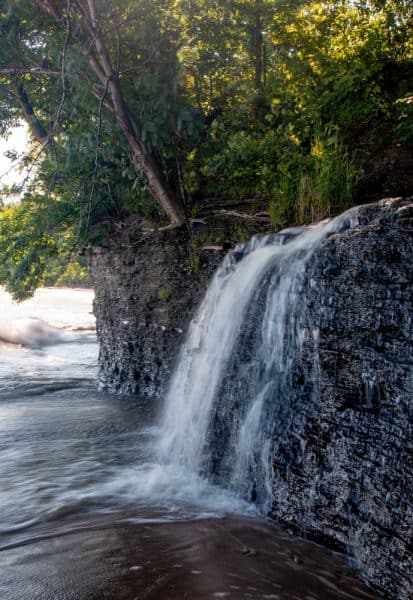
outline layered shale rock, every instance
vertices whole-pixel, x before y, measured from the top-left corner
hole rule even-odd
[[[285,250],[258,283],[224,373],[212,412],[207,439],[206,468],[218,484],[228,485],[248,499],[257,503],[265,513],[302,535],[353,555],[363,579],[390,598],[408,599],[413,597],[413,275],[413,201],[396,199],[356,208],[311,250]]]
[[[201,468],[218,482],[257,503],[268,515],[306,536],[352,554],[364,580],[388,597],[406,600],[413,597],[413,435],[413,199],[391,199],[352,210],[339,224],[305,248],[299,245],[303,231],[291,230],[263,241],[261,246],[274,244],[274,261],[270,260],[239,326],[212,405]],[[222,254],[211,250],[194,270],[191,239],[186,231],[146,233],[144,225],[129,225],[89,255],[96,291],[95,308],[100,346],[100,380],[107,390],[161,395],[184,338],[183,334]],[[233,265],[256,250],[256,243],[237,248],[232,254]],[[291,277],[297,278],[297,285],[290,286]],[[290,238],[298,243],[288,248]]]
[[[392,598],[413,598],[413,277],[413,201],[385,200],[377,204],[360,208],[356,214],[357,222],[354,227],[330,237],[316,250],[307,266],[306,279],[302,292],[300,326],[304,339],[301,355],[294,360],[296,399],[288,426],[275,444],[272,458],[274,473],[271,515],[314,538],[346,549],[354,556],[366,581],[383,590]]]
[[[183,230],[169,231],[152,231],[150,225],[142,220],[131,219],[119,226],[116,233],[106,237],[100,246],[89,249],[88,256],[95,293],[94,311],[96,316],[99,347],[99,382],[101,387],[108,391],[127,394],[132,393],[159,396],[164,392],[175,360],[183,340],[183,333],[208,284],[211,275],[222,258],[221,248],[202,249],[193,234]]]

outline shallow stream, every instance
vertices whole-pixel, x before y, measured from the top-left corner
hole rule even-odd
[[[158,450],[160,406],[143,398],[114,396],[98,392],[95,385],[97,354],[91,292],[78,290],[40,290],[32,301],[16,306],[4,292],[0,292],[0,434],[0,599],[5,600],[176,599],[232,598],[237,599],[367,599],[375,597],[357,579],[348,559],[293,536],[265,520],[254,508],[228,491],[212,485],[185,466],[164,463]]]

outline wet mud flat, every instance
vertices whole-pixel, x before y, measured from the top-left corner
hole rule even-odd
[[[175,522],[103,525],[67,531],[63,534],[33,536],[23,544],[3,546],[0,550],[0,599],[5,600],[180,600],[186,599],[197,600],[226,598],[236,600],[330,600],[349,599],[371,600],[378,598],[358,580],[354,571],[346,558],[314,544],[291,536],[280,528],[260,519],[235,517],[228,517]]]

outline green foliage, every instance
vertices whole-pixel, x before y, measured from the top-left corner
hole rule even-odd
[[[29,298],[37,287],[44,285],[80,284],[86,280],[85,266],[78,265],[72,258],[73,250],[76,246],[75,229],[74,225],[77,220],[77,215],[70,203],[59,202],[41,195],[31,195],[27,194],[20,203],[3,208],[0,212],[0,255],[2,259],[0,265],[0,283],[19,301]]]
[[[188,167],[192,194],[196,195],[197,186],[194,182],[198,176],[198,187],[205,194],[220,197],[262,197],[268,202],[270,217],[274,227],[309,221],[339,212],[354,203],[360,172],[361,143],[368,136],[371,144],[389,142],[395,137],[405,144],[412,144],[411,93],[413,82],[413,29],[407,26],[413,22],[413,8],[406,2],[378,3],[298,3],[287,12],[275,8],[281,4],[273,2],[272,22],[265,27],[267,60],[266,86],[259,92],[244,84],[242,96],[227,102],[225,111],[214,123],[209,136],[199,146]]]
[[[164,287],[159,289],[158,292],[158,298],[161,299],[166,300],[170,298],[173,292],[173,290],[169,285],[168,287]]]
[[[0,265],[0,284],[13,294],[16,299],[23,300],[31,296],[35,288],[43,282],[47,265],[47,258],[57,256],[57,241],[48,233],[47,216],[43,211],[33,211],[33,205],[28,202],[23,202],[17,206],[0,211],[0,255],[2,259]]]
[[[354,162],[349,156],[347,152],[336,138],[317,137],[315,140],[311,150],[312,163],[309,169],[301,174],[298,186],[297,201],[297,220],[301,223],[313,222],[339,213],[350,207],[353,203],[356,186],[361,175],[360,170],[356,168]]]
[[[395,130],[401,142],[413,147],[413,94],[409,94],[396,100],[395,107]]]
[[[365,139],[383,144],[394,139],[413,148],[413,10],[410,0],[345,0],[326,2],[294,0],[199,0],[143,0],[139,2],[109,0],[97,5],[100,11],[102,32],[112,63],[119,66],[119,79],[124,99],[139,124],[141,138],[175,195],[184,198],[188,215],[198,215],[204,197],[232,198],[257,197],[267,204],[273,227],[312,221],[338,212],[353,204],[360,175],[359,160],[365,150]],[[162,216],[119,123],[105,104],[105,86],[95,75],[75,39],[83,24],[74,10],[71,14],[71,36],[56,22],[35,11],[28,0],[10,0],[0,6],[0,135],[4,135],[22,119],[22,102],[16,90],[23,86],[37,122],[31,123],[33,141],[23,163],[32,172],[27,196],[18,207],[4,208],[0,215],[0,282],[22,298],[43,281],[55,258],[66,263],[76,247],[98,242],[114,222],[134,212],[159,222]],[[48,142],[41,152],[35,139],[36,123],[49,133]]]
[[[84,260],[75,260],[73,259],[68,262],[65,256],[60,255],[51,260],[48,261],[45,277],[43,284],[46,286],[69,287],[90,287],[91,283],[88,270]]]

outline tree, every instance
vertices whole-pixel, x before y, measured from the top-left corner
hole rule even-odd
[[[81,1],[69,0],[65,3],[37,0],[37,4],[46,19],[43,31],[38,29],[38,21],[26,39],[24,34],[33,23],[28,24],[28,12],[32,3],[22,2],[15,6],[17,13],[11,12],[7,24],[10,32],[10,17],[16,27],[20,53],[12,52],[20,64],[0,69],[0,73],[7,78],[21,109],[21,113],[28,123],[35,138],[43,145],[55,135],[55,126],[48,131],[38,116],[23,83],[26,78],[60,77],[61,103],[58,107],[56,121],[61,120],[64,101],[72,73],[68,57],[70,52],[73,60],[89,68],[82,75],[86,84],[99,101],[114,117],[125,137],[134,157],[147,178],[148,186],[168,217],[172,226],[181,226],[185,221],[183,201],[168,180],[158,158],[151,150],[144,136],[149,124],[139,121],[135,107],[138,95],[130,96],[130,73],[137,77],[145,78],[145,71],[139,72],[146,62],[154,60],[148,48],[139,48],[139,42],[130,44],[131,23],[135,25],[142,13],[142,5],[139,10],[131,8],[130,3],[103,3],[107,11],[103,25],[95,0],[88,0],[85,6]],[[172,68],[169,74],[169,82],[172,89],[176,88],[178,69],[173,42],[163,32],[162,47],[157,47],[155,52],[170,53],[167,63]],[[40,55],[39,50],[55,48],[52,59],[56,60],[56,43],[59,39],[63,41],[60,51],[60,64],[52,64],[49,68],[33,59],[33,54]],[[174,119],[173,106],[169,106],[171,123]],[[153,16],[154,7],[145,7]],[[38,36],[38,42],[34,41],[33,33]],[[84,60],[75,54],[80,52]],[[171,127],[170,136],[175,135]]]
[[[37,12],[29,0],[10,0],[0,5],[0,135],[4,135],[23,117],[29,125],[33,143],[24,161],[32,175],[28,187],[28,218],[40,231],[42,224],[36,215],[47,214],[47,230],[68,240],[63,251],[100,240],[104,230],[131,213],[142,215],[161,225],[179,226],[192,216],[267,221],[269,212],[274,227],[320,218],[347,208],[355,198],[362,160],[378,146],[395,142],[413,146],[412,108],[413,68],[412,4],[410,0],[329,0],[321,3],[311,0],[112,0],[36,0]],[[224,211],[225,203],[240,205],[244,197],[250,199],[244,211]],[[5,237],[13,236],[11,214]],[[26,224],[17,230],[36,232]],[[2,248],[14,246],[5,239]],[[35,256],[50,248],[44,245]]]

